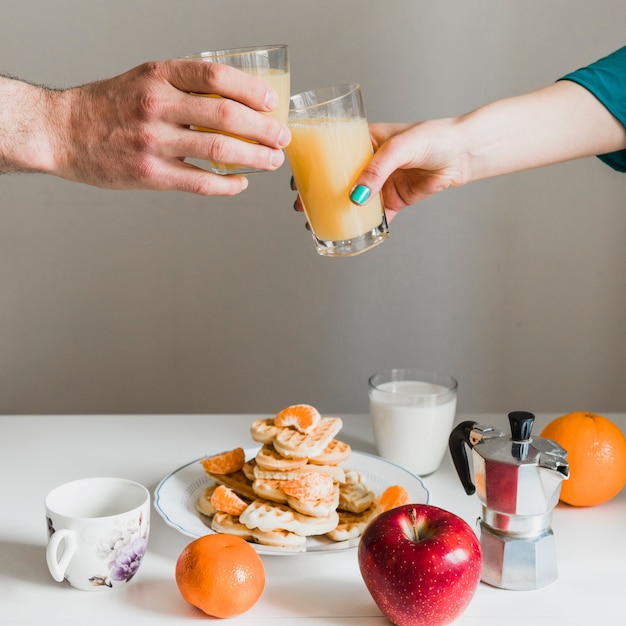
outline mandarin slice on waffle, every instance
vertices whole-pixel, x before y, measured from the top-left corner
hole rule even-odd
[[[334,493],[334,482],[332,478],[326,474],[315,472],[306,472],[296,478],[284,482],[282,489],[287,495],[303,501],[311,501],[322,500],[331,497]]]
[[[327,498],[309,501],[295,498],[291,496],[287,496],[287,504],[295,511],[304,515],[312,517],[326,517],[337,511],[337,507],[339,502],[339,487],[335,484],[333,494]]]
[[[383,511],[387,511],[391,509],[409,503],[409,498],[408,493],[404,487],[400,485],[392,485],[385,489],[381,495],[378,501],[379,506]]]
[[[210,496],[210,504],[217,510],[235,516],[239,516],[247,507],[249,504],[242,499],[231,489],[223,485],[218,485]]]
[[[201,463],[206,472],[217,474],[230,474],[241,470],[245,461],[245,453],[243,448],[239,447],[232,450],[227,451],[202,459]]]
[[[296,404],[285,408],[276,415],[274,419],[275,426],[280,427],[295,427],[299,432],[306,433],[311,432],[319,422],[322,417],[316,408],[307,404]]]

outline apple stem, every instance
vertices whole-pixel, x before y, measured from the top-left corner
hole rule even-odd
[[[414,508],[410,508],[409,512],[412,524],[415,540],[417,543],[420,540],[418,527],[417,518],[416,512]]]

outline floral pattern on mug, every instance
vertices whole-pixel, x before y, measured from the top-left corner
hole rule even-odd
[[[148,528],[142,529],[143,516],[140,515],[139,520],[128,527],[115,529],[107,536],[100,539],[97,548],[98,556],[107,561],[110,576],[93,576],[89,580],[93,585],[98,586],[106,585],[112,587],[112,581],[121,582],[129,582],[135,574],[142,560],[147,548],[148,540]]]
[[[50,517],[46,517],[47,523],[48,538],[50,538],[55,532],[52,519]]]

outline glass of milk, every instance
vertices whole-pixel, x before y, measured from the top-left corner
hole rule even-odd
[[[408,368],[404,369],[392,369],[374,374],[369,379],[370,412],[377,449],[380,456],[401,466],[419,476],[431,474],[438,468],[448,447],[448,440],[455,418],[458,382],[447,374]]]

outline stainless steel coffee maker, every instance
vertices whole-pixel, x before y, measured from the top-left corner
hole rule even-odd
[[[542,587],[554,581],[558,576],[555,541],[551,526],[552,512],[559,499],[562,481],[570,476],[566,450],[553,441],[531,435],[535,417],[532,413],[517,411],[509,414],[510,436],[494,428],[467,421],[456,426],[450,435],[449,446],[456,470],[468,495],[477,494],[482,503],[482,515],[479,520],[481,545],[483,553],[482,581],[497,587],[514,590],[529,590]],[[467,449],[471,450],[471,465],[468,458]]]

